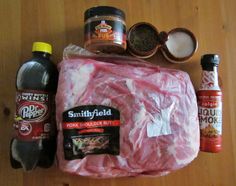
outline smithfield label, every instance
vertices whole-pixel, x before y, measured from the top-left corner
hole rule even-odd
[[[83,117],[87,118],[86,117],[92,120],[94,117],[103,116],[110,116],[112,115],[111,110],[112,109],[106,109],[108,110],[104,109],[99,111],[98,109],[95,109],[91,111],[89,110],[83,110],[79,112],[75,112],[72,110],[73,111],[68,111],[68,117],[71,118],[79,118]]]
[[[32,140],[49,138],[50,135],[51,123],[50,119],[49,114],[51,103],[50,97],[48,93],[44,92],[28,91],[18,91],[16,95],[16,111],[14,127],[16,132],[16,136],[20,139],[25,140]]]
[[[80,159],[84,157],[89,154],[106,154],[119,155],[119,138],[120,118],[120,114],[119,110],[111,107],[100,105],[84,105],[82,106],[78,106],[63,112],[63,121],[62,128],[63,126],[64,143],[64,147],[65,159],[69,160],[76,159]]]

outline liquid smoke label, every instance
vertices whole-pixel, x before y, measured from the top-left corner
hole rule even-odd
[[[200,124],[201,136],[206,137],[215,138],[221,135],[222,135],[222,103],[221,96],[215,95],[200,95],[198,96],[199,106],[199,120]]]

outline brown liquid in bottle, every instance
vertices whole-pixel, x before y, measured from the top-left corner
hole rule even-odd
[[[11,142],[11,149],[10,154],[12,168],[19,168],[23,167],[24,170],[31,170],[38,166],[46,168],[51,166],[53,163],[56,150],[56,128],[54,114],[54,97],[57,88],[58,74],[56,66],[50,61],[51,49],[49,44],[40,42],[35,42],[33,48],[33,58],[23,63],[17,72],[16,81],[16,114],[14,126],[15,132]]]

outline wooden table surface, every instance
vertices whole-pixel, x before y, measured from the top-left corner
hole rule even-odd
[[[0,185],[5,186],[88,186],[99,185],[146,186],[156,185],[161,186],[236,186],[236,119],[235,115],[236,105],[236,83],[235,79],[236,69],[236,0],[118,0],[103,0],[99,1],[91,0],[87,1],[83,0],[0,0],[0,7],[0,115]],[[160,53],[150,59],[153,63],[172,68],[177,68],[188,72],[196,89],[199,85],[201,73],[200,60],[200,56],[205,53],[218,53],[221,57],[221,63],[219,69],[220,81],[224,94],[223,117],[223,150],[220,154],[199,153],[199,155],[189,166],[163,177],[151,178],[126,178],[97,180],[81,177],[68,175],[59,171],[56,166],[46,170],[38,169],[29,173],[23,173],[22,170],[15,170],[10,167],[9,160],[9,143],[11,136],[15,104],[14,100],[15,92],[15,78],[16,70],[23,61],[31,57],[31,52],[32,42],[37,41],[45,41],[50,42],[53,46],[53,59],[56,64],[61,61],[63,48],[72,43],[83,46],[83,14],[86,9],[96,5],[109,5],[121,8],[126,12],[128,28],[136,22],[146,21],[151,23],[156,26],[159,31],[168,31],[173,28],[178,27],[185,27],[194,32],[198,39],[199,43],[199,47],[197,52],[189,63],[177,65],[171,64],[164,60]]]

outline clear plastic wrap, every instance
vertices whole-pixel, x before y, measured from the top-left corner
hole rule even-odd
[[[58,143],[57,156],[61,170],[67,172],[79,175],[100,178],[147,175],[148,176],[160,176],[181,168],[187,165],[197,156],[199,148],[199,128],[197,102],[194,89],[187,73],[177,70],[162,68],[139,59],[125,56],[114,56],[102,54],[100,55],[93,54],[77,46],[69,45],[64,51],[64,59],[59,65],[60,74],[58,88],[56,98],[56,111],[58,132]],[[109,108],[119,112],[119,120],[112,118]],[[118,137],[118,145],[111,150],[115,145],[114,139],[112,137],[114,129]],[[99,143],[92,143],[93,138],[104,144],[99,147]],[[112,125],[102,125],[107,123],[108,119]],[[107,137],[101,137],[108,130]],[[108,109],[97,112],[103,107]],[[95,110],[81,110],[82,109],[90,109],[90,107]],[[84,156],[78,156],[82,151]],[[91,126],[95,123],[96,127]],[[74,112],[80,109],[80,112]],[[99,119],[100,115],[103,120]]]

